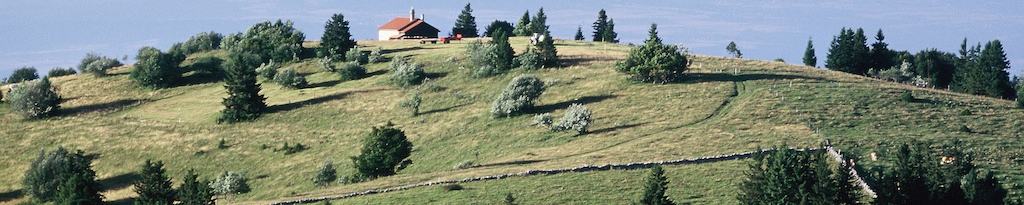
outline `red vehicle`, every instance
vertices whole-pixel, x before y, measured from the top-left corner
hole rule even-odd
[[[427,42],[432,42],[430,43],[435,44],[439,41],[444,43],[445,44],[451,43],[449,42],[452,40],[461,40],[462,38],[462,34],[455,34],[455,36],[443,37],[436,39],[424,39],[420,40],[420,44],[424,44]]]

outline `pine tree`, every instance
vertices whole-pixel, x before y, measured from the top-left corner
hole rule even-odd
[[[557,67],[559,64],[559,59],[557,55],[557,51],[550,33],[544,33],[543,37],[535,46],[536,49],[540,56],[542,60],[542,64],[546,67],[550,68],[551,67]]]
[[[834,37],[828,52],[825,67],[832,70],[863,75],[867,72],[869,50],[866,44],[866,38],[863,33],[863,29],[858,29],[856,33],[851,29],[842,28],[839,36]]]
[[[508,39],[509,39],[508,32],[499,29],[492,38],[491,42],[492,46],[496,46],[490,52],[494,52],[488,56],[495,58],[491,61],[493,61],[495,68],[500,71],[506,71],[512,69],[512,61],[514,57],[514,51],[511,46]]]
[[[530,24],[531,28],[531,32],[530,36],[533,33],[544,34],[544,33],[548,32],[548,26],[546,23],[547,18],[545,13],[544,12],[543,7],[541,7],[538,11],[535,17],[531,20]]]
[[[61,184],[57,187],[54,202],[58,205],[81,205],[102,204],[103,197],[100,193],[101,189],[101,185],[95,181],[96,174],[91,167],[92,157],[85,155],[83,151],[79,150],[67,155],[67,160],[59,180]]]
[[[608,24],[607,22],[606,28],[602,37],[604,42],[614,43],[618,43],[619,41],[617,38],[617,33],[613,31],[615,26],[614,19],[609,19]]]
[[[592,26],[594,30],[593,35],[593,41],[596,42],[600,42],[604,41],[603,38],[605,34],[605,29],[606,31],[607,27],[608,18],[604,9],[601,9],[599,12],[598,19],[594,22]]]
[[[468,2],[456,20],[454,27],[452,29],[452,34],[460,34],[464,37],[470,38],[477,37],[478,30],[477,29],[477,25],[475,21],[475,18],[472,14],[472,10],[470,4]]]
[[[813,48],[813,44],[811,39],[809,39],[807,45],[803,59],[803,63],[807,66],[814,67],[816,67],[817,61],[817,59],[815,55],[815,49]]]
[[[373,178],[392,175],[408,166],[412,161],[408,159],[412,150],[413,146],[408,140],[404,132],[396,128],[389,121],[388,125],[378,127],[374,127],[372,132],[363,140],[363,147],[358,157],[352,157],[353,165],[362,176]]]
[[[671,205],[675,203],[665,195],[669,182],[664,175],[664,171],[660,165],[655,165],[652,168],[650,173],[646,179],[644,187],[644,191],[639,203],[646,205]]]
[[[195,174],[194,170],[190,169],[185,176],[181,185],[178,191],[177,196],[180,205],[211,205],[215,204],[213,198],[214,194],[212,189],[209,185],[209,181],[199,180],[197,174]]]
[[[223,100],[222,104],[225,105],[225,109],[221,111],[221,115],[217,122],[226,122],[230,123],[246,121],[251,121],[261,116],[266,108],[265,97],[259,94],[260,86],[256,80],[257,75],[255,69],[260,63],[260,56],[242,51],[240,52],[232,52],[229,56],[228,60],[224,63],[224,69],[226,73],[225,82],[225,87],[229,96]]]
[[[585,37],[582,32],[581,27],[582,26],[578,26],[578,28],[575,37],[574,35],[574,40],[579,41],[585,40]]]
[[[335,60],[339,60],[346,59],[345,54],[357,44],[352,38],[350,32],[349,22],[345,20],[343,15],[339,13],[340,14],[334,14],[325,24],[324,28],[325,30],[323,34],[320,46],[318,49],[318,56],[322,58],[325,57]]]
[[[172,186],[170,179],[166,174],[162,161],[158,161],[154,163],[149,160],[146,160],[139,173],[141,179],[134,184],[135,188],[135,192],[140,196],[135,201],[135,203],[143,204],[164,205],[171,205],[175,200],[175,195],[176,193]]]
[[[324,162],[321,166],[317,168],[317,175],[313,179],[314,184],[321,186],[325,188],[332,182],[337,179],[337,172],[334,167],[333,162],[328,160]]]
[[[1015,94],[1009,83],[1009,75],[1006,71],[1009,67],[1009,63],[1005,56],[1001,43],[997,40],[986,43],[983,50],[980,44],[967,49],[966,38],[964,42],[961,46],[961,59],[954,72],[954,79],[950,86],[954,91],[971,94],[982,95],[1001,98],[1012,98]]]
[[[515,26],[515,29],[510,36],[528,36],[532,35],[531,21],[530,19],[531,17],[528,10],[523,15],[519,20]]]
[[[616,70],[628,74],[635,80],[642,82],[664,83],[677,81],[682,79],[686,66],[687,61],[686,56],[682,55],[677,47],[673,45],[664,45],[661,39],[657,34],[657,24],[652,24],[649,33],[649,37],[644,44],[631,49],[624,61],[616,62]]]
[[[727,45],[726,49],[729,54],[734,56],[736,58],[741,58],[742,56],[742,54],[740,50],[738,49],[736,44],[732,41],[729,41],[731,42]]]
[[[893,61],[893,52],[887,48],[888,44],[884,42],[885,37],[880,28],[877,33],[875,38],[876,42],[871,45],[870,56],[870,60],[871,65],[868,67],[880,70],[888,69],[895,65]]]

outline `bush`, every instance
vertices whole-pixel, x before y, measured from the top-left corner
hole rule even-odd
[[[461,185],[452,183],[454,184],[447,184],[442,186],[443,189],[447,191],[451,191],[462,190],[464,189]]]
[[[965,109],[963,110],[958,114],[963,115],[971,115],[973,114],[969,109]]]
[[[338,73],[341,81],[357,80],[366,76],[366,72],[365,68],[354,61],[342,63],[340,68],[335,69],[335,72]]]
[[[492,65],[484,65],[479,68],[474,70],[470,73],[470,77],[477,78],[484,78],[492,76],[496,74],[497,74],[497,72]]]
[[[346,52],[346,61],[352,62],[353,61],[357,62],[360,64],[366,64],[368,61],[368,57],[365,55],[363,53],[359,47],[355,47]]]
[[[26,118],[33,119],[49,116],[55,113],[59,109],[59,105],[62,100],[54,91],[48,78],[44,78],[39,80],[35,80],[27,82],[22,86],[9,92],[7,98],[8,102],[12,105],[14,112]]]
[[[492,104],[491,112],[494,116],[503,117],[508,117],[520,114],[520,112],[533,107],[535,99],[538,99],[546,88],[545,84],[537,77],[526,75],[525,74],[516,77],[512,80]]]
[[[909,92],[905,92],[900,95],[900,100],[906,102],[912,102],[916,99],[915,98],[912,94],[912,93],[908,91]]]
[[[317,168],[317,175],[313,177],[313,182],[315,185],[327,187],[330,183],[337,179],[337,172],[334,166],[332,161],[328,160],[323,163],[322,165]]]
[[[389,65],[389,71],[394,72],[404,66],[408,64],[409,64],[405,58],[405,56],[397,56],[393,57]]]
[[[255,24],[248,28],[244,34],[230,35],[223,40],[222,48],[234,51],[248,51],[261,57],[261,62],[268,62],[270,59],[278,62],[289,62],[297,59],[301,50],[301,45],[305,37],[302,32],[294,28],[292,21],[284,21],[278,20],[275,24],[268,21]]]
[[[173,58],[173,56],[162,52],[154,47],[143,47],[138,52],[136,59],[137,61],[129,77],[144,86],[155,88],[163,88],[171,86],[178,82],[181,77],[182,73],[177,63]]]
[[[293,154],[299,152],[309,149],[310,148],[300,143],[295,143],[297,144],[293,146],[289,146],[289,143],[285,142],[283,146],[279,149],[274,150],[275,152],[280,151],[284,152],[285,155]]]
[[[535,115],[532,122],[532,125],[544,127],[551,127],[553,121],[553,117],[551,114],[547,113],[542,113],[544,114]]]
[[[215,180],[211,181],[209,186],[212,188],[214,193],[219,195],[236,194],[246,193],[250,191],[250,187],[247,183],[247,179],[242,173],[229,171],[224,173],[220,176],[218,176]]]
[[[534,70],[539,68],[543,66],[543,62],[539,54],[533,49],[527,49],[527,51],[520,55],[515,58],[514,65],[519,68],[526,70]]]
[[[425,73],[422,67],[416,64],[409,64],[407,63],[398,67],[392,71],[392,75],[389,79],[394,85],[402,87],[406,87],[418,84],[422,82],[425,77]]]
[[[191,169],[189,169],[183,180],[182,184],[178,190],[177,197],[180,202],[179,204],[186,205],[213,205],[213,198],[214,194],[212,189],[209,185],[210,182],[198,179],[198,175]]]
[[[406,158],[410,156],[413,146],[402,130],[397,129],[389,122],[386,126],[374,127],[372,132],[363,140],[363,147],[359,156],[352,157],[353,165],[357,170],[360,176],[365,176],[371,178],[392,175],[410,165],[412,161]]]
[[[581,134],[586,133],[589,126],[591,122],[591,111],[584,106],[583,105],[574,103],[568,107],[567,111],[561,120],[558,124],[552,127],[552,129],[557,131],[566,130],[574,130]]]
[[[502,72],[508,70],[513,67],[514,51],[509,44],[507,32],[498,30],[492,38],[493,40],[487,43],[484,43],[480,40],[474,41],[467,45],[466,49],[470,57],[470,61],[477,66],[490,66],[498,72]]]
[[[41,151],[38,157],[33,161],[23,180],[23,193],[40,202],[56,201],[56,204],[66,204],[70,200],[75,200],[79,203],[86,204],[102,204],[102,196],[99,192],[101,187],[95,180],[96,175],[91,166],[92,158],[80,150],[71,153],[62,147],[58,147],[57,149],[48,153]]]
[[[35,199],[41,202],[50,201],[55,197],[57,186],[59,186],[60,176],[63,175],[63,168],[67,160],[68,152],[64,147],[60,147],[48,153],[44,150],[40,150],[39,155],[33,160],[23,179],[22,193]]]
[[[409,99],[401,103],[400,102],[400,107],[404,107],[410,109],[411,113],[412,116],[416,116],[418,115],[419,107],[422,102],[422,100],[420,96],[419,95],[419,91],[415,91],[410,95]]]
[[[81,61],[78,68],[81,73],[90,73],[96,76],[105,76],[108,69],[115,67],[122,66],[122,65],[117,59],[109,58],[105,56],[99,56],[99,54],[93,53],[88,53],[85,58]]]
[[[221,42],[224,36],[215,32],[211,31],[209,32],[202,32],[195,35],[191,37],[186,41],[180,45],[181,54],[186,55],[199,52],[212,50],[219,49],[221,45]],[[173,49],[169,49],[169,51]]]
[[[959,132],[969,133],[973,132],[972,131],[969,127],[965,125],[961,125],[958,129]]]
[[[376,48],[372,50],[367,58],[368,62],[370,63],[374,63],[383,62],[384,58],[382,55],[382,48],[381,46],[377,46]]]
[[[55,67],[48,72],[47,77],[55,77],[71,75],[77,74],[76,70],[72,68],[67,68]]]
[[[275,82],[285,87],[296,89],[300,89],[306,87],[308,84],[307,80],[296,71],[291,68],[286,68],[274,77],[274,82]]]
[[[265,78],[265,79],[269,80],[273,80],[276,75],[278,70],[280,67],[280,65],[275,63],[272,59],[269,63],[264,63],[262,64],[257,68],[255,70],[259,77]]]
[[[616,62],[616,70],[628,74],[635,80],[642,82],[662,83],[673,82],[681,80],[686,67],[687,60],[685,56],[681,54],[676,46],[663,44],[661,40],[657,35],[656,24],[652,24],[649,34],[649,38],[645,40],[645,44],[632,48],[624,61]]]
[[[13,71],[13,72],[9,78],[7,78],[6,82],[11,84],[16,83],[20,83],[25,81],[34,80],[39,78],[37,71],[34,67],[23,67]]]

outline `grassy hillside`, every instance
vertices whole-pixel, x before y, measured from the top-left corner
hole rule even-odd
[[[93,165],[105,187],[107,200],[125,202],[134,194],[129,184],[144,159],[163,160],[177,183],[187,168],[195,168],[206,179],[226,171],[244,171],[251,179],[252,192],[232,197],[230,203],[257,204],[287,199],[332,195],[432,181],[518,172],[529,169],[549,169],[591,164],[670,160],[748,151],[783,144],[794,147],[816,147],[827,137],[839,148],[863,156],[876,151],[884,160],[888,146],[899,140],[912,138],[940,144],[958,138],[974,149],[977,165],[998,171],[1001,180],[1017,194],[1023,181],[1024,145],[1020,141],[1022,112],[1007,101],[882,82],[858,76],[783,63],[695,56],[685,82],[666,84],[635,83],[613,70],[614,61],[623,59],[629,47],[624,45],[569,41],[555,42],[566,68],[513,72],[484,79],[469,78],[471,67],[463,48],[469,41],[457,41],[452,44],[419,44],[415,42],[361,41],[360,46],[383,46],[386,58],[401,54],[424,66],[434,86],[400,88],[388,84],[387,62],[367,65],[371,77],[341,83],[334,74],[321,72],[314,58],[282,66],[299,70],[310,80],[310,88],[293,90],[265,81],[262,88],[271,112],[255,122],[228,125],[215,123],[225,92],[220,82],[199,83],[160,90],[142,89],[127,77],[130,67],[115,69],[112,76],[71,75],[52,79],[65,101],[62,116],[28,122],[10,113],[8,105],[0,105],[0,131],[6,143],[0,144],[0,203],[24,201],[17,193],[23,173],[40,150],[64,146],[100,155]],[[436,186],[337,201],[344,204],[393,203],[494,203],[510,192],[526,203],[578,203],[632,200],[639,194],[645,170],[563,174],[466,183],[461,191],[445,191]],[[406,132],[414,144],[411,166],[397,175],[350,185],[335,185],[325,189],[310,183],[315,170],[325,160],[335,160],[341,174],[352,172],[349,157],[357,155],[361,140],[373,127],[390,121]],[[492,101],[513,77],[525,72],[557,83],[543,94],[534,113],[551,113],[559,118],[571,103],[583,103],[593,111],[592,133],[577,136],[574,132],[552,132],[530,125],[532,115],[495,119],[488,114]],[[676,201],[732,204],[744,169],[744,160],[702,165],[666,166],[671,183],[669,193]],[[414,117],[398,105],[415,89],[424,89],[421,115]],[[310,145],[311,149],[289,155],[271,151],[285,143]],[[526,48],[527,38],[513,38],[513,48],[521,51]],[[454,170],[453,166],[468,160],[483,166]],[[902,92],[912,92],[919,100],[908,102],[898,100]],[[863,159],[857,162],[864,167],[879,163]],[[973,132],[958,132],[960,125],[967,125]],[[216,148],[222,138],[227,142],[227,149]],[[223,56],[224,51],[197,54]]]

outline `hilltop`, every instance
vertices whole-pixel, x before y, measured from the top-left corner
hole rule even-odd
[[[0,131],[8,142],[0,145],[0,202],[18,202],[22,175],[39,151],[63,146],[99,155],[92,165],[108,191],[104,193],[108,201],[127,202],[134,194],[130,184],[144,159],[163,160],[176,184],[188,168],[194,168],[206,179],[226,171],[244,171],[249,178],[252,192],[229,198],[231,204],[263,204],[283,200],[334,195],[427,182],[519,172],[530,169],[554,169],[586,165],[671,160],[744,152],[785,144],[790,147],[819,147],[827,137],[835,147],[853,155],[862,169],[881,163],[866,157],[873,152],[885,160],[887,149],[900,140],[917,139],[938,145],[959,139],[975,153],[976,165],[996,171],[1002,183],[1011,187],[1011,194],[1020,195],[1024,146],[1020,140],[1022,112],[1009,101],[891,83],[856,75],[784,63],[694,55],[685,81],[666,84],[635,83],[613,69],[615,61],[623,59],[630,47],[626,45],[557,40],[556,45],[565,67],[528,71],[519,70],[483,79],[469,77],[471,67],[464,47],[469,39],[448,44],[420,44],[414,41],[359,41],[359,46],[384,48],[386,58],[402,54],[424,67],[431,81],[420,88],[399,88],[388,83],[387,62],[367,65],[370,77],[352,81],[338,82],[336,74],[321,72],[316,59],[307,59],[281,66],[296,69],[310,81],[310,88],[294,90],[266,81],[261,85],[271,111],[253,123],[217,124],[215,120],[226,93],[221,82],[201,82],[160,90],[141,88],[126,76],[131,66],[114,69],[111,76],[73,75],[51,79],[64,99],[61,116],[28,122],[11,113],[7,105],[0,105]],[[524,177],[466,183],[463,190],[449,191],[433,186],[335,201],[342,204],[386,203],[495,203],[511,192],[523,203],[625,203],[636,198],[641,189],[644,170],[607,171]],[[349,157],[358,155],[359,142],[373,127],[390,121],[408,134],[414,146],[411,166],[396,175],[350,185],[314,186],[310,179],[323,161],[333,159],[342,175],[352,172]],[[571,103],[583,103],[595,113],[591,133],[555,132],[531,125],[532,114],[508,118],[493,118],[488,111],[493,100],[512,78],[524,72],[552,82],[533,112],[561,116]],[[736,186],[743,178],[745,160],[665,167],[670,183],[668,195],[678,202],[735,204]],[[414,89],[423,89],[421,115],[412,116],[399,105]],[[285,143],[309,145],[310,149],[289,155],[272,151]],[[512,38],[512,47],[521,52],[526,46],[528,38]],[[479,165],[462,170],[452,167],[467,160]],[[910,91],[917,100],[905,102],[898,96]],[[219,50],[192,55],[226,56]],[[227,148],[217,148],[222,138]],[[970,128],[969,132],[958,130],[962,125]]]

